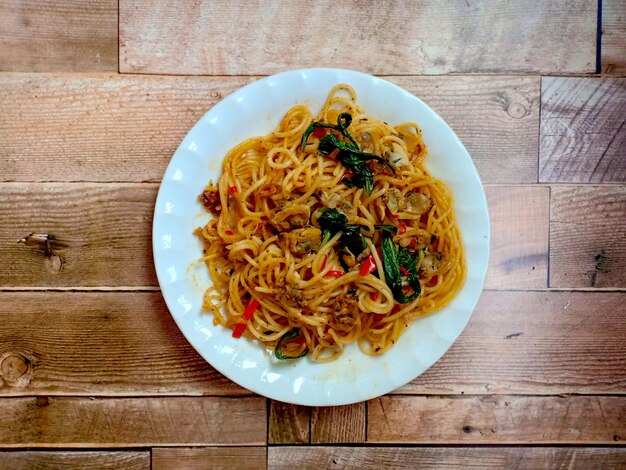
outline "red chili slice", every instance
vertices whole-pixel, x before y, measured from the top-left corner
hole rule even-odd
[[[325,277],[333,277],[337,278],[342,276],[346,273],[339,271],[331,270],[326,273]]]
[[[373,255],[369,255],[364,261],[361,267],[359,272],[361,276],[365,276],[375,271],[377,268]]]
[[[246,328],[246,324],[250,319],[255,311],[260,305],[259,301],[253,299],[248,305],[245,309],[242,315],[243,323],[237,323],[234,328],[232,336],[235,338],[240,338],[243,334]]]
[[[244,323],[237,323],[234,328],[233,330],[232,337],[237,338],[241,338],[246,328],[246,324]]]
[[[253,299],[243,312],[242,318],[246,321],[248,321],[252,316],[253,312],[260,306],[260,302],[255,299]]]

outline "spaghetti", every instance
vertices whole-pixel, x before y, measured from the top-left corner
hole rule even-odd
[[[244,141],[227,153],[217,185],[211,181],[198,198],[215,217],[195,232],[204,241],[204,261],[213,283],[204,295],[203,308],[214,315],[214,323],[233,329],[233,336],[258,340],[281,360],[307,356],[318,362],[335,360],[348,344],[356,341],[365,353],[377,355],[389,350],[414,319],[447,306],[463,286],[466,268],[463,246],[455,219],[452,194],[444,183],[431,175],[424,163],[427,151],[417,124],[405,123],[394,127],[370,116],[357,104],[355,91],[346,84],[333,87],[319,115],[314,117],[307,107],[299,105],[289,110],[273,133]]]

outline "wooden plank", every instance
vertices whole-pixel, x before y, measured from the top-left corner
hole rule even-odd
[[[621,0],[602,0],[602,38],[601,51],[602,73],[617,75],[626,75],[626,4]]]
[[[281,0],[269,5],[232,2],[227,9],[200,2],[181,11],[173,1],[152,0],[147,3],[134,0],[121,0],[120,5],[120,68],[121,72],[205,74],[263,74],[283,71],[287,64],[297,63],[301,67],[332,67],[339,63],[343,67],[378,74],[434,74],[508,71],[527,72],[594,73],[595,64],[597,3],[586,1],[545,2],[537,0],[520,3],[515,1],[450,3],[425,0],[410,8],[406,4],[370,3],[366,5],[356,0],[344,2],[292,2]]]
[[[302,447],[269,447],[268,452],[269,468],[276,470],[291,470],[295,468],[303,470],[332,469],[359,470],[371,468],[413,469],[417,468],[440,469],[457,469],[470,468],[493,469],[529,469],[527,468],[586,470],[590,468],[619,469],[626,465],[626,448],[600,448],[578,447],[574,448],[552,447],[383,447],[372,446],[362,447],[328,446]]]
[[[151,222],[157,190],[157,185],[118,184],[102,185],[84,183],[78,184],[41,184],[5,183],[0,186],[0,255],[8,269],[0,270],[0,286],[12,287],[117,286],[153,286],[157,284],[151,252]]]
[[[4,75],[0,77],[0,126],[3,130],[3,144],[0,148],[0,181],[160,181],[168,161],[187,131],[203,114],[223,97],[253,79],[249,77],[189,77]],[[539,77],[454,76],[446,77],[396,77],[387,77],[426,101],[453,127],[470,152],[485,182],[536,182],[540,84]]]
[[[548,253],[550,188],[542,186],[493,186],[486,189],[492,232],[490,263],[485,284],[486,289],[513,289],[546,288],[548,280]]]
[[[2,451],[0,455],[0,469],[5,470],[55,470],[61,468],[65,469],[104,470],[112,470],[122,468],[126,470],[150,470],[150,451]]]
[[[487,76],[483,77],[459,76],[449,77],[387,77],[423,100],[442,116],[460,137],[473,159],[481,176],[482,181],[488,183],[533,183],[537,181],[537,155],[539,120],[540,84],[540,77]]]
[[[251,79],[237,78],[149,77],[93,76],[0,75],[0,127],[3,131],[3,144],[0,150],[0,179],[7,181],[160,181],[167,164],[182,139],[194,123],[211,107],[225,95],[240,87]]]
[[[310,443],[310,408],[305,406],[291,404],[270,400],[269,435],[268,440],[270,444],[283,444]]]
[[[205,362],[185,339],[170,315],[160,293],[109,292],[105,293],[52,292],[35,292],[9,293],[5,292],[0,295],[0,396],[39,395],[113,395],[144,394],[241,395],[250,393],[224,377]]]
[[[541,130],[539,155],[540,163],[540,182],[626,182],[626,87],[626,78],[543,77],[541,99]]]
[[[571,393],[592,394],[623,393],[626,388],[626,326],[623,306],[626,294],[601,292],[516,292],[488,291],[483,293],[478,306],[465,330],[445,355],[421,376],[394,393],[444,394],[552,394]]]
[[[131,293],[3,292],[0,298],[0,396],[40,395],[126,395],[131,394],[240,395],[249,393],[212,369],[187,343],[168,313],[160,293]],[[602,292],[524,292],[488,291],[483,294],[476,311],[464,332],[442,359],[417,379],[395,393],[474,394],[495,393],[499,394],[622,393],[626,387],[626,326],[621,314],[625,294]],[[309,442],[309,408],[272,402],[270,417],[270,440],[272,444]],[[145,331],[150,331],[150,341],[145,340]]]
[[[238,470],[242,468],[249,470],[267,470],[266,459],[267,448],[261,447],[204,447],[202,448],[153,448],[152,453],[152,470],[177,470],[181,469],[190,470],[203,469]]]
[[[3,0],[0,4],[0,71],[45,72],[49,71],[70,72],[118,71],[118,23],[117,0],[97,0],[86,2],[79,0]]]
[[[626,287],[626,186],[556,186],[552,188],[550,226],[550,287]]]
[[[261,398],[216,398],[212,397],[150,398],[116,398],[110,399],[27,397],[23,398],[4,398],[0,410],[0,447],[57,447],[68,446],[129,447],[171,445],[262,445],[266,443],[266,401]],[[233,432],[233,423],[246,423]]]
[[[361,443],[366,441],[366,407],[364,402],[351,405],[334,407],[320,407],[312,408],[311,415],[311,443],[319,444],[322,443]]]
[[[601,397],[585,396],[553,397],[507,396],[461,397],[385,396],[368,402],[368,443],[484,444],[520,444],[524,443],[559,444],[617,444],[626,434],[626,397]]]

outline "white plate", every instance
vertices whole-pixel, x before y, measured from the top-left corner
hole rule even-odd
[[[485,195],[475,167],[468,153],[456,135],[443,119],[419,99],[394,84],[366,74],[336,69],[307,69],[282,73],[259,80],[229,95],[205,114],[188,133],[173,156],[163,178],[156,203],[153,227],[153,247],[156,270],[163,295],[174,319],[190,343],[213,367],[238,384],[261,395],[286,402],[315,406],[341,405],[367,400],[394,390],[420,375],[444,354],[463,330],[480,296],[488,262],[490,230]],[[197,198],[211,177],[215,182],[221,173],[222,160],[228,150],[246,138],[270,133],[288,109],[297,104],[306,104],[317,115],[332,86],[346,82],[356,90],[358,101],[367,113],[393,124],[412,121],[421,127],[428,152],[427,165],[433,173],[447,183],[455,195],[455,209],[466,250],[468,274],[464,288],[449,306],[436,314],[415,321],[390,351],[379,357],[365,356],[353,343],[337,361],[325,364],[314,363],[307,358],[294,361],[278,361],[258,343],[231,337],[232,331],[212,324],[213,316],[201,311],[203,292],[210,282],[205,265],[196,263],[201,254],[201,242],[191,231],[210,220]]]

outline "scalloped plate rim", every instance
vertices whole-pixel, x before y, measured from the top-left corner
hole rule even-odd
[[[386,80],[359,72],[341,69],[299,69],[261,78],[234,91],[208,110],[194,125],[182,140],[165,170],[155,205],[153,227],[153,254],[157,276],[163,297],[176,324],[190,343],[207,362],[234,382],[263,396],[285,402],[314,406],[344,405],[371,399],[389,392],[422,374],[448,350],[466,326],[482,292],[489,257],[490,235],[489,218],[484,190],[477,171],[469,154],[450,126],[424,102],[403,88]],[[210,329],[212,316],[193,308],[198,305],[197,299],[184,297],[194,291],[189,285],[186,266],[183,280],[175,268],[184,269],[175,262],[164,266],[169,253],[178,251],[167,246],[166,236],[175,234],[163,234],[164,221],[177,221],[181,217],[167,213],[168,196],[173,197],[179,181],[188,190],[185,175],[176,179],[184,158],[198,133],[214,118],[227,118],[235,104],[260,98],[253,93],[265,87],[291,86],[298,81],[345,82],[355,86],[360,104],[364,101],[358,86],[372,86],[379,92],[402,97],[413,112],[427,115],[436,129],[444,129],[452,154],[462,159],[454,162],[465,166],[465,173],[459,182],[449,183],[456,197],[455,185],[468,184],[477,192],[471,195],[473,201],[463,213],[477,218],[480,229],[479,236],[470,237],[477,259],[468,269],[468,276],[463,290],[451,305],[433,315],[415,321],[393,349],[381,356],[371,357],[350,349],[337,361],[327,364],[317,364],[310,361],[292,361],[297,364],[277,364],[258,343],[234,340],[220,327]],[[408,342],[420,328],[429,328],[432,337],[425,340],[425,344],[438,348],[436,354],[420,350],[420,345]],[[407,367],[401,362],[393,362],[389,359],[408,350],[413,353],[415,368]],[[295,102],[283,109],[269,109],[275,114],[274,121],[280,118]],[[423,129],[430,126],[423,120],[413,119]],[[196,177],[204,186],[210,176]],[[432,145],[428,142],[429,153],[429,169],[432,156]],[[174,299],[177,285],[184,292]],[[461,298],[468,298],[463,305],[458,305]],[[330,89],[319,90],[324,97]],[[427,142],[430,136],[424,130],[424,137]],[[177,235],[184,238],[187,234],[182,231]],[[375,378],[371,367],[379,371]],[[443,153],[442,160],[452,158]],[[458,215],[458,198],[454,208]],[[438,174],[440,178],[446,181],[446,175]],[[248,137],[259,134],[251,131]],[[374,113],[364,106],[369,115]]]

